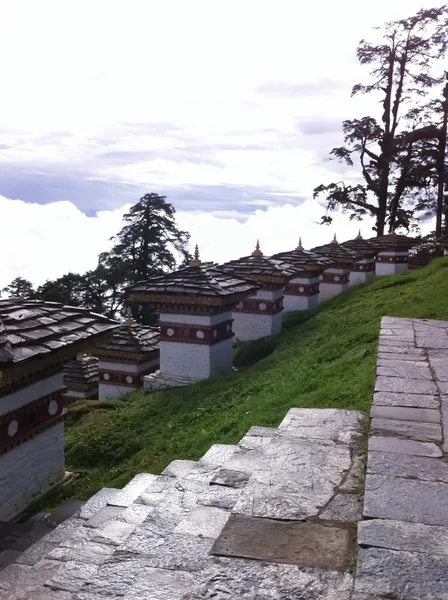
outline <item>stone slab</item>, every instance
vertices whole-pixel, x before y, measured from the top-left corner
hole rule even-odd
[[[76,600],[71,592],[67,592],[59,590],[50,590],[50,588],[45,587],[27,586],[15,591],[3,592],[0,589],[0,600]]]
[[[391,452],[408,455],[417,456],[425,456],[435,458],[441,457],[442,453],[439,447],[433,443],[410,440],[394,437],[389,437],[376,435],[371,437],[370,438],[368,444],[369,452],[374,451]]]
[[[93,496],[81,507],[79,515],[81,519],[87,519],[92,518],[93,514],[108,504],[113,498],[120,490],[113,488],[103,488]]]
[[[142,493],[157,479],[157,476],[149,473],[140,473],[134,477],[131,481],[108,502],[109,505],[126,507],[131,505],[139,496]]]
[[[277,563],[283,563],[308,567],[318,567],[324,569],[343,569],[352,555],[353,551],[353,534],[346,528],[325,526],[317,523],[297,522],[287,522],[232,515],[212,548],[212,553],[225,556],[247,558]]]
[[[80,590],[83,585],[95,575],[98,569],[98,565],[92,564],[88,564],[75,561],[68,561],[50,578],[47,580],[46,585],[53,588],[71,592],[76,592]]]
[[[336,495],[319,515],[320,520],[351,522],[358,522],[362,517],[363,506],[360,496],[356,494],[341,493]]]
[[[138,525],[144,522],[149,515],[153,512],[154,508],[150,506],[146,506],[142,504],[133,504],[125,509],[120,515],[119,520],[125,521],[127,523],[135,525]]]
[[[215,539],[219,536],[229,517],[230,513],[224,510],[215,507],[203,506],[198,506],[191,511],[177,526],[173,532],[177,534],[185,534]]]
[[[420,334],[416,333],[416,345],[421,348],[444,349],[448,349],[448,337],[430,336],[418,335]]]
[[[106,544],[119,545],[135,530],[135,526],[131,524],[119,521],[111,521],[99,528],[92,539],[92,541]]]
[[[119,506],[105,506],[93,515],[85,524],[86,527],[96,528],[102,525],[107,522],[117,518],[124,510],[124,508]]]
[[[382,475],[386,474],[393,477],[402,477],[412,479],[418,479],[424,481],[438,481],[448,483],[448,464],[439,459],[415,456],[411,456],[403,454],[383,452],[375,452],[371,451],[368,456],[367,469],[367,473],[371,474]]]
[[[439,410],[410,407],[401,407],[379,406],[374,405],[371,409],[370,417],[376,417],[384,419],[393,419],[407,421],[434,423],[439,424],[441,415]]]
[[[411,346],[403,346],[387,345],[379,344],[378,349],[378,354],[390,354],[399,355],[401,360],[401,356],[408,356],[412,356],[411,360],[415,360],[414,356],[426,356],[425,350]]]
[[[328,503],[336,492],[336,488],[343,483],[351,466],[350,448],[345,445],[329,445],[310,440],[289,437],[285,438],[273,438],[270,445],[266,448],[260,468],[253,473],[234,508],[234,513],[250,516],[277,519],[301,519],[317,515]]]
[[[448,397],[443,395],[441,404],[442,414],[442,422],[444,434],[444,439],[443,446],[444,452],[448,452]]]
[[[164,599],[175,600],[184,600],[190,598],[198,598],[193,591],[195,587],[195,577],[190,573],[183,571],[175,571],[162,569],[149,568],[144,569],[131,588],[132,598],[138,598],[150,600],[160,600]]]
[[[240,471],[224,468],[223,467],[212,479],[210,484],[238,488],[244,488],[250,476],[249,472]]]
[[[345,480],[339,487],[339,491],[350,492],[360,492],[361,490],[362,481],[365,464],[363,458],[360,454],[355,453],[352,458],[352,464]]]
[[[46,538],[44,538],[37,542],[24,551],[16,561],[18,564],[33,565],[35,564],[44,558],[58,545],[56,542],[52,542],[46,541]]]
[[[421,523],[431,525],[448,526],[448,484],[436,482],[413,480],[386,476],[372,475],[367,474],[364,501],[364,516],[369,517]]]
[[[392,419],[387,419],[374,417],[371,421],[371,431],[374,433],[388,433],[398,435],[420,441],[440,442],[442,439],[442,430],[440,425],[433,423],[425,423]]]
[[[426,394],[435,395],[438,391],[434,382],[427,380],[411,380],[399,377],[391,377],[377,376],[375,383],[375,392],[392,392],[416,394]]]
[[[210,486],[207,491],[201,494],[197,500],[198,504],[205,506],[211,506],[227,510],[232,510],[240,496],[242,490],[235,488],[230,488],[223,486]]]
[[[437,381],[437,385],[439,390],[442,394],[448,394],[448,381]]]
[[[355,584],[355,591],[365,593],[376,594],[380,597],[394,598],[404,600],[448,600],[448,561],[447,557],[423,555],[419,553],[401,552],[379,548],[363,548],[359,551]]]
[[[236,449],[236,445],[214,444],[203,456],[199,461],[200,464],[205,466],[210,469],[221,467],[232,455]]]
[[[96,543],[94,542],[88,542],[74,548],[69,548],[60,546],[55,548],[49,553],[47,559],[56,560],[63,562],[73,561],[98,565],[103,563],[117,550],[114,546]]]
[[[412,407],[439,410],[439,401],[437,396],[432,395],[399,393],[387,392],[377,392],[374,394],[373,403],[374,405],[404,407]]]
[[[431,366],[434,372],[435,376],[436,379],[442,382],[448,383],[448,366],[446,363],[446,359],[442,359],[444,364],[440,364],[433,362],[437,359],[433,359],[432,361],[431,359]]]
[[[14,590],[34,586],[43,586],[47,580],[51,578],[61,567],[61,563],[57,561],[43,559],[32,566],[17,564],[11,564],[7,566],[1,571],[0,578],[0,590]]]
[[[400,550],[433,555],[440,555],[448,557],[448,528],[444,527],[399,521],[376,519],[363,521],[358,524],[358,544],[362,546],[368,546],[379,547],[394,550]]]
[[[414,380],[432,380],[432,375],[429,366],[423,363],[423,367],[417,367],[415,363],[408,362],[400,364],[395,360],[393,365],[390,363],[386,365],[387,361],[380,361],[377,367],[377,375],[380,376],[404,378]]]
[[[183,477],[190,473],[198,467],[198,463],[196,461],[186,460],[174,460],[168,465],[162,473],[164,475],[174,477]]]
[[[360,411],[335,409],[306,409],[294,408],[289,410],[286,416],[278,428],[278,434],[281,436],[286,436],[316,439],[331,440],[339,442],[349,443],[360,438],[360,425],[364,417]]]

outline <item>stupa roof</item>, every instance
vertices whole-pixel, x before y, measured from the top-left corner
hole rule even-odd
[[[98,358],[86,355],[76,360],[67,362],[64,366],[64,382],[70,382],[93,383],[97,382],[99,375]]]
[[[10,363],[17,363],[33,358],[43,356],[107,332],[119,325],[116,321],[82,308],[63,305],[59,303],[11,298],[0,300],[0,366]]]
[[[159,346],[160,329],[155,327],[145,326],[134,322],[129,324],[125,322],[120,327],[116,329],[98,345],[98,350],[125,352],[126,353],[144,353],[158,350]]]
[[[392,250],[405,252],[418,243],[418,239],[408,236],[401,235],[394,233],[389,233],[389,234],[371,238],[370,237],[367,241],[376,247],[380,251]]]
[[[336,263],[352,263],[358,260],[362,259],[362,253],[357,250],[345,246],[334,241],[330,243],[310,249],[311,251],[317,254],[332,259]]]
[[[254,253],[250,256],[243,257],[223,264],[218,267],[218,270],[224,273],[259,283],[286,283],[297,274],[298,269],[289,262],[273,258],[264,257],[263,255]]]
[[[177,271],[129,286],[126,290],[130,297],[131,301],[151,302],[155,304],[164,303],[187,304],[220,305],[233,303],[255,291],[258,287],[252,282],[248,282],[225,273],[215,268],[208,269],[201,266],[191,266]]]
[[[340,245],[342,246],[360,253],[364,258],[368,257],[369,258],[375,256],[378,251],[376,246],[370,241],[366,240],[359,236],[355,238],[341,243]]]
[[[291,251],[281,252],[274,255],[271,258],[289,263],[298,269],[305,271],[322,271],[332,266],[335,262],[330,258],[325,257],[310,251],[296,249]]]

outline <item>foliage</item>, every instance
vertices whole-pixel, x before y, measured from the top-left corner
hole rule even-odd
[[[67,468],[78,473],[73,482],[54,492],[46,501],[46,507],[54,506],[68,497],[88,498],[101,487],[122,487],[134,474],[145,471],[159,473],[174,459],[198,459],[213,443],[237,443],[252,425],[277,426],[290,407],[329,407],[367,410],[370,405],[380,322],[382,315],[422,318],[446,319],[448,314],[448,259],[436,259],[427,267],[396,276],[376,278],[373,283],[354,288],[322,304],[319,310],[285,314],[283,332],[274,351],[267,357],[242,371],[187,387],[149,394],[141,391],[123,397],[122,405],[113,410],[96,407],[66,424],[66,452]]]
[[[360,220],[368,214],[375,218],[377,235],[383,235],[387,222],[392,230],[401,227],[408,228],[418,210],[434,211],[435,190],[438,178],[437,161],[441,137],[442,101],[427,101],[427,93],[436,85],[441,84],[443,78],[434,76],[433,69],[447,51],[448,6],[432,9],[422,9],[415,16],[385,24],[381,30],[381,42],[372,44],[362,39],[357,50],[358,62],[371,67],[372,82],[354,85],[352,95],[369,93],[380,97],[383,110],[380,121],[372,116],[343,121],[343,129],[345,145],[332,150],[330,156],[351,167],[358,163],[364,183],[352,184],[337,182],[315,187],[314,197],[324,194],[327,202],[327,214],[322,218],[323,223],[331,223],[333,210],[340,209],[352,219]]]
[[[9,297],[16,298],[23,298],[30,299],[34,298],[36,293],[31,282],[19,276],[18,276],[7,286],[0,291],[6,293]]]

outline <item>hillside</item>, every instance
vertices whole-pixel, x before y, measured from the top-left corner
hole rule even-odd
[[[122,487],[134,474],[144,471],[159,473],[173,458],[198,459],[213,443],[237,443],[251,425],[277,426],[290,407],[329,407],[367,410],[370,404],[380,319],[383,315],[421,318],[448,319],[448,259],[437,259],[427,267],[398,276],[377,278],[373,283],[355,288],[325,303],[316,311],[293,313],[285,316],[283,334],[277,337],[239,345],[235,354],[235,362],[240,371],[229,376],[206,381],[190,387],[149,394],[143,392],[131,393],[119,401],[78,403],[70,409],[66,425],[66,468],[78,475],[72,482],[48,495],[38,506],[49,508],[70,497],[87,498],[102,487]]]

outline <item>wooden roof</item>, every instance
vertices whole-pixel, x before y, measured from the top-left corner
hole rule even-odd
[[[391,233],[386,235],[370,238],[367,241],[376,247],[378,251],[384,251],[388,250],[399,251],[405,252],[418,243],[418,239],[408,236],[400,235],[395,233]]]
[[[116,351],[128,353],[142,353],[151,352],[159,349],[159,345],[160,329],[155,327],[146,326],[135,323],[129,324],[125,323],[115,330],[97,346],[98,350],[112,351]]]
[[[296,249],[291,251],[281,252],[274,255],[271,258],[289,263],[302,271],[322,271],[328,268],[334,264],[333,260],[310,251]]]
[[[271,257],[271,258],[260,255],[251,255],[227,262],[217,267],[218,270],[229,275],[256,282],[261,284],[266,282],[279,283],[286,283],[297,274],[298,269],[289,262]]]
[[[86,309],[78,307],[66,306],[59,303],[11,298],[0,300],[0,366],[19,362],[49,354],[54,351],[106,332],[118,326],[117,322],[102,315],[93,313]]]
[[[200,266],[191,266],[177,271],[129,286],[126,290],[131,300],[152,302],[156,304],[161,302],[166,303],[200,304],[215,305],[230,304],[237,298],[245,297],[256,291],[257,287],[253,282],[246,281],[224,272],[217,268],[207,268]]]
[[[311,249],[311,251],[317,254],[334,260],[335,263],[351,263],[363,258],[362,253],[357,250],[348,247],[338,243],[333,242],[331,243],[316,247]]]
[[[64,382],[97,383],[99,378],[99,360],[95,357],[86,355],[86,356],[74,361],[67,362],[64,366]]]

